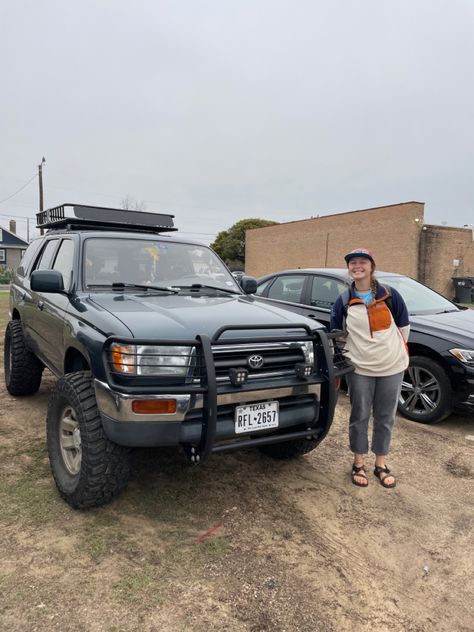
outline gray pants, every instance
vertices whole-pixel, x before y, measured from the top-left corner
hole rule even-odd
[[[365,376],[353,373],[347,376],[351,406],[351,412],[349,426],[349,438],[351,452],[359,454],[365,454],[369,452],[368,437],[368,424],[371,411],[373,415],[373,428],[371,448],[374,453],[381,456],[387,455],[389,451],[396,410],[404,371],[390,376],[380,377]]]

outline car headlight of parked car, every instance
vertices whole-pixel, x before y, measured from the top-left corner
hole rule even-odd
[[[466,364],[474,366],[474,350],[462,349],[458,348],[454,348],[449,350],[451,354],[455,356],[458,360]]]
[[[148,376],[186,376],[190,364],[192,352],[192,347],[186,346],[129,345],[123,345],[114,343],[110,349],[110,360],[112,368],[115,372],[127,375]]]

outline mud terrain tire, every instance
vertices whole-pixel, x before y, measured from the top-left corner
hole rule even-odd
[[[5,333],[4,356],[5,379],[6,387],[9,393],[14,396],[30,395],[37,392],[41,383],[43,369],[43,365],[32,352],[27,349],[24,339],[22,323],[14,319],[8,323]]]
[[[317,447],[321,440],[319,439],[300,439],[298,440],[260,446],[258,449],[267,456],[280,460],[290,460],[306,454],[310,452]]]
[[[83,508],[105,504],[121,493],[128,483],[130,471],[129,458],[130,450],[111,442],[105,435],[97,405],[90,372],[82,371],[65,375],[60,378],[51,394],[48,405],[47,422],[47,445],[52,472],[61,497],[74,508]]]

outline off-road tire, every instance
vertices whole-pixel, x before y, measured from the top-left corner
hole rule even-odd
[[[320,442],[320,439],[299,439],[297,440],[259,446],[260,451],[267,456],[280,460],[290,460],[304,455],[310,452],[316,448]]]
[[[420,423],[435,424],[440,422],[450,415],[453,409],[453,399],[451,383],[443,367],[436,361],[425,356],[411,356],[410,365],[404,375],[401,394],[398,406],[398,412],[406,418]],[[414,406],[410,411],[410,405],[408,384],[420,387],[420,394],[414,394]],[[422,404],[421,395],[424,395],[436,406],[428,412]],[[433,383],[430,388],[430,379]]]
[[[50,396],[47,417],[47,443],[51,469],[59,492],[63,499],[74,508],[83,508],[105,504],[121,493],[128,483],[130,472],[129,456],[130,450],[111,442],[105,435],[97,405],[90,372],[82,371],[63,376],[57,382]]]
[[[24,339],[23,329],[21,321],[13,320],[8,323],[5,333],[4,350],[4,365],[5,381],[6,387],[9,393],[14,396],[30,395],[37,392],[41,383],[43,369],[43,365],[38,359],[26,346]]]

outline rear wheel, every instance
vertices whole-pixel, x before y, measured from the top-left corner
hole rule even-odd
[[[4,352],[4,368],[6,388],[11,395],[18,396],[35,394],[38,390],[41,383],[43,369],[43,365],[32,352],[28,350],[25,343],[22,324],[21,321],[14,320],[9,322],[5,331]]]
[[[96,401],[90,372],[80,371],[60,378],[51,394],[48,406],[47,425],[47,436],[48,450],[52,473],[59,491],[64,500],[74,508],[81,508],[105,504],[114,498],[126,487],[129,477],[129,450],[110,441],[105,435]]]
[[[275,459],[284,460],[290,460],[306,454],[315,449],[320,442],[320,439],[300,439],[298,440],[266,445],[263,445],[258,448],[262,453]]]
[[[399,413],[408,419],[422,423],[432,424],[437,423],[449,416],[453,409],[452,390],[449,379],[441,365],[430,358],[422,356],[413,356],[410,360],[410,364],[404,375],[398,407]]]

